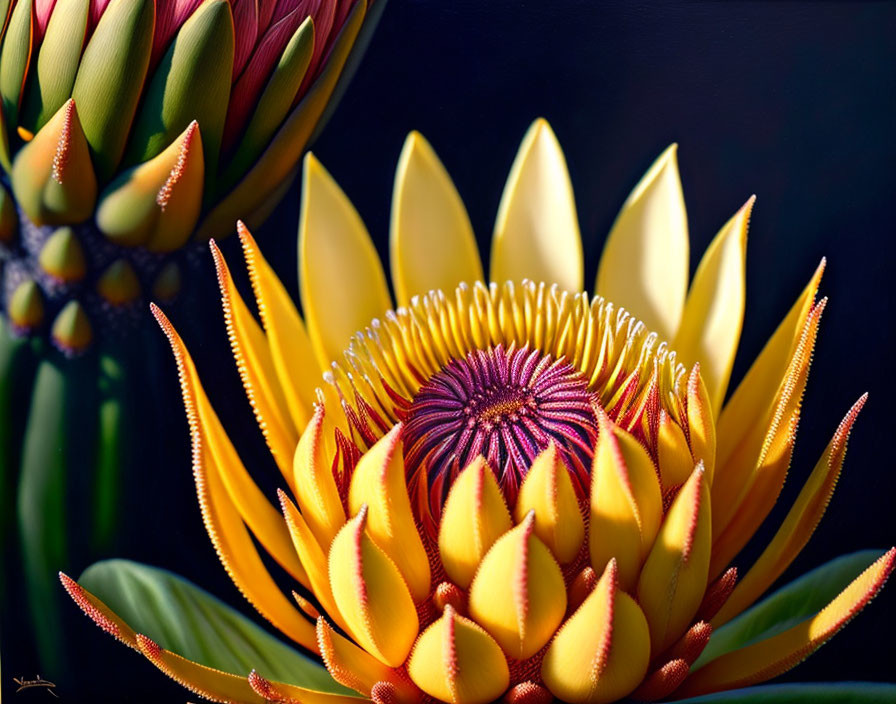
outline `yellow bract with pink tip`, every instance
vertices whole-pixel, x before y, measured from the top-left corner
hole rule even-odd
[[[894,566],[894,550],[876,561],[821,612],[781,632],[691,671],[715,629],[742,612],[767,590],[807,542],[824,511],[842,465],[847,436],[865,397],[849,412],[767,550],[739,580],[730,563],[768,515],[781,489],[791,456],[823,301],[815,302],[823,262],[728,402],[724,404],[745,305],[744,254],[752,198],[720,230],[689,283],[687,222],[673,146],[663,154],[630,195],[609,236],[598,271],[596,297],[585,295],[582,249],[566,161],[548,124],[539,119],[526,135],[508,180],[493,235],[491,283],[485,284],[471,224],[455,188],[431,147],[416,132],[407,139],[396,176],[391,225],[392,276],[398,307],[394,309],[385,274],[358,212],[312,155],[305,162],[300,240],[301,317],[246,229],[238,227],[262,325],[257,324],[212,242],[228,330],[242,381],[284,482],[279,497],[283,518],[250,478],[208,400],[186,348],[166,316],[153,309],[174,350],[193,440],[194,471],[206,528],[230,576],[259,612],[294,641],[319,654],[335,680],[374,701],[478,704],[500,699],[535,704],[551,700],[596,704],[631,697],[646,701],[701,694],[763,681],[788,669],[828,639],[878,591]],[[242,678],[193,665],[137,635],[76,583],[65,585],[89,616],[202,696],[221,701],[329,701],[347,699],[265,680],[255,672]],[[257,552],[257,541],[303,590],[292,602],[281,593]]]

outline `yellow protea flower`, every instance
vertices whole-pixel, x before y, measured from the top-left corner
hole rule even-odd
[[[866,397],[849,410],[775,536],[753,566],[741,573],[729,565],[767,516],[783,485],[792,454],[814,342],[825,301],[815,301],[824,261],[735,391],[725,401],[745,304],[744,255],[752,198],[720,229],[688,285],[688,234],[674,145],[661,155],[626,201],[607,240],[592,297],[583,292],[583,258],[574,200],[563,154],[548,124],[539,119],[527,133],[508,179],[493,236],[490,282],[486,285],[471,226],[457,192],[431,147],[417,134],[410,135],[398,164],[391,224],[393,301],[373,245],[355,208],[312,155],[305,159],[300,236],[300,282],[303,319],[244,226],[238,227],[262,325],[239,295],[219,249],[212,243],[230,341],[247,394],[288,491],[279,492],[282,517],[249,475],[205,394],[188,351],[163,313],[153,308],[174,349],[193,440],[194,472],[205,526],[227,571],[247,599],[280,631],[321,657],[334,680],[377,702],[548,702],[602,702],[678,698],[760,683],[790,669],[832,636],[874,596],[894,567],[894,549],[875,561],[825,607],[763,639],[702,664],[697,661],[714,631],[754,603],[793,561],[823,515],[842,466],[848,433]],[[350,697],[212,670],[182,658],[138,634],[86,590],[64,577],[69,592],[98,623],[192,690],[215,701],[354,701]],[[292,601],[282,594],[257,551],[255,540],[301,587]]]

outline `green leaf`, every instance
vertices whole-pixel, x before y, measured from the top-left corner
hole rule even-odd
[[[160,153],[195,120],[199,123],[204,152],[206,183],[211,183],[217,174],[217,165],[230,93],[234,50],[234,25],[228,0],[207,0],[181,27],[152,78],[127,149],[125,164],[131,166],[148,160]]]
[[[154,0],[112,0],[100,20],[84,51],[72,92],[91,151],[98,179],[104,183],[111,177],[122,156],[143,86],[149,64],[154,23]]]
[[[877,704],[896,703],[896,685],[872,682],[839,682],[837,683],[799,683],[758,686],[716,693],[682,700],[678,700],[677,704]]]
[[[359,0],[352,9],[332,49],[326,65],[309,90],[286,120],[262,155],[243,179],[211,212],[202,223],[194,236],[197,241],[203,242],[213,237],[219,237],[232,231],[234,221],[242,218],[250,228],[260,225],[258,221],[250,221],[246,215],[260,208],[270,192],[278,187],[293,171],[299,161],[318,120],[325,109],[363,22],[368,4],[363,0]]]
[[[163,647],[198,663],[240,676],[246,676],[255,668],[263,677],[321,691],[348,694],[354,693],[335,682],[324,667],[284,644],[235,610],[185,579],[167,571],[127,560],[107,560],[93,564],[82,575],[78,583],[99,598],[136,631],[148,636]]]
[[[780,589],[730,622],[714,631],[706,648],[691,669],[696,670],[722,655],[770,637],[791,627],[814,615],[828,604],[852,581],[872,563],[882,555],[884,551],[866,550],[839,557],[813,570]]]
[[[99,396],[97,457],[93,485],[93,554],[109,554],[118,533],[119,508],[121,503],[122,475],[132,470],[133,449],[132,428],[135,424],[134,401],[130,376],[130,347],[125,343],[117,346],[107,345],[100,353],[98,383]]]
[[[30,60],[32,44],[32,10],[33,0],[21,0],[13,9],[0,52],[0,92],[5,121],[13,130],[17,124],[19,107]]]
[[[68,520],[70,503],[79,498],[70,490],[75,478],[79,477],[90,453],[84,446],[92,414],[84,411],[92,406],[93,398],[85,387],[94,374],[92,354],[69,360],[53,350],[43,356],[37,369],[23,442],[17,504],[25,582],[28,589],[28,602],[42,665],[48,672],[59,672],[62,666],[61,617],[61,596],[55,582],[56,572],[67,568],[70,531]]]

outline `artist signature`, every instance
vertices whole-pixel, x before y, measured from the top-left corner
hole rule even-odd
[[[59,695],[54,691],[56,684],[37,675],[35,679],[26,679],[22,677],[12,679],[19,686],[16,692],[17,694],[28,689],[43,688],[55,698],[59,698]]]

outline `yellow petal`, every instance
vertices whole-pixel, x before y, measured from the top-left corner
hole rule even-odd
[[[151,304],[151,310],[168,338],[177,364],[192,439],[194,476],[203,522],[221,561],[236,586],[255,608],[279,630],[311,650],[316,650],[314,629],[282,593],[265,567],[243,522],[247,521],[258,539],[278,562],[304,584],[308,585],[308,578],[298,561],[285,525],[279,515],[261,494],[250,478],[219,422],[199,382],[195,367],[179,336],[161,310]]]
[[[470,615],[492,635],[508,656],[518,660],[525,660],[539,651],[550,639],[561,622],[566,610],[566,590],[561,570],[550,551],[534,533],[534,514],[530,511],[522,523],[499,539],[484,558],[470,588],[469,601]]]
[[[519,490],[515,511],[515,518],[518,523],[522,522],[531,509],[535,511],[535,533],[548,547],[561,564],[568,564],[578,555],[584,539],[585,531],[584,520],[579,509],[579,504],[567,467],[558,453],[555,443],[551,441],[548,447],[534,459]]]
[[[266,703],[277,702],[284,704],[362,704],[368,700],[364,698],[331,693],[312,690],[287,683],[270,681],[261,676],[253,669],[249,674],[247,679],[254,692]]]
[[[264,700],[253,691],[246,677],[242,677],[204,666],[163,649],[149,638],[141,634],[136,634],[137,647],[144,656],[166,675],[195,694],[215,702],[237,702],[249,704],[263,704]]]
[[[136,637],[139,650],[157,667],[168,676],[197,695],[215,702],[250,704],[262,704],[273,700],[266,695],[271,691],[276,691],[279,695],[308,704],[358,704],[364,700],[354,697],[318,691],[296,686],[270,683],[253,671],[246,677],[225,672],[199,664],[162,648],[146,636],[139,633]]]
[[[314,415],[300,438],[295,452],[293,465],[297,500],[303,516],[322,549],[327,551],[333,538],[347,520],[332,471],[332,462],[324,447],[325,409],[324,403],[315,408]]]
[[[357,513],[365,503],[368,507],[367,522],[367,533],[380,548],[394,561],[405,580],[415,601],[421,602],[429,595],[430,587],[429,561],[414,519],[407,488],[403,455],[400,440],[402,425],[399,423],[360,458],[353,473],[349,490],[348,503],[350,513]]]
[[[662,409],[659,418],[657,437],[658,461],[663,490],[679,486],[686,481],[693,469],[694,463],[684,430]]]
[[[497,643],[481,628],[475,623],[458,615],[451,606],[446,606],[442,617],[430,626],[418,639],[408,663],[408,673],[416,685],[426,693],[438,700],[455,704],[484,704],[495,700],[507,689],[509,682],[509,671],[505,657]]]
[[[784,673],[801,662],[845,626],[878,592],[883,586],[896,564],[896,548],[892,548],[855,579],[831,602],[815,615],[778,634],[717,658],[690,676],[675,697],[691,697],[722,690],[744,687],[760,683]]]
[[[390,682],[402,687],[407,687],[398,671],[385,665],[331,628],[323,618],[317,620],[317,632],[319,648],[323,661],[331,675],[336,681],[369,697],[372,688],[379,682]]]
[[[643,446],[632,436],[611,422],[603,411],[597,410],[599,434],[594,457],[592,475],[589,546],[592,566],[596,572],[602,572],[611,559],[616,558],[621,588],[629,590],[635,586],[643,562],[648,555],[660,526],[662,514],[662,499],[659,482],[652,461]]]
[[[706,387],[700,372],[700,366],[697,362],[693,367],[689,376],[686,395],[688,432],[692,456],[695,464],[702,461],[705,469],[705,475],[709,485],[713,486],[715,475],[716,453],[716,438],[715,413],[711,405]]]
[[[610,560],[595,588],[575,613],[565,622],[545,654],[541,672],[545,684],[558,699],[575,704],[601,704],[621,699],[634,690],[646,674],[650,656],[650,639],[646,619],[635,601],[618,587],[616,560]]]
[[[756,428],[756,419],[765,417],[773,407],[776,394],[786,374],[792,357],[798,345],[807,320],[813,308],[815,298],[826,261],[822,260],[810,281],[785,318],[780,324],[722,410],[718,422],[718,458],[720,465],[727,463],[733,453],[742,443],[751,430],[761,435],[764,430]]]
[[[271,359],[288,406],[296,432],[303,430],[311,415],[316,398],[315,389],[322,384],[322,371],[315,356],[305,327],[287,291],[268,263],[261,254],[253,238],[244,224],[238,221],[237,228],[258,309],[270,349]]]
[[[308,526],[305,520],[291,500],[280,490],[278,494],[280,499],[282,511],[296,552],[308,576],[308,585],[313,595],[331,618],[345,629],[345,625],[337,608],[330,588],[327,557]]]
[[[529,279],[537,283],[556,284],[569,291],[577,292],[583,289],[583,255],[574,197],[564,155],[554,133],[544,119],[538,119],[531,125],[522,142],[507,180],[499,208],[492,242],[490,279],[499,283]]]
[[[808,337],[817,324],[815,320],[824,308],[813,303],[824,265],[823,261],[804,291],[748,373],[719,418],[717,464],[720,469],[718,480],[713,480],[713,500],[718,509],[715,518],[717,534],[725,526],[732,515],[761,453],[769,427],[773,425],[776,410],[781,404],[782,399],[792,395],[792,384],[787,381],[793,378],[795,365],[808,364],[806,354]]]
[[[765,431],[763,435],[749,434],[750,444],[743,445],[721,468],[718,485],[713,484],[713,503],[718,509],[714,516],[714,543],[711,575],[719,574],[745,543],[771,509],[784,482],[795,438],[803,392],[806,385],[820,319],[825,306],[825,299],[811,310],[785,376],[774,399],[775,403],[767,417],[753,422]]]
[[[512,527],[511,519],[501,491],[492,471],[483,458],[479,457],[460,472],[452,485],[442,511],[438,540],[440,556],[447,575],[460,587],[467,588],[471,583],[480,562],[495,541]]]
[[[667,513],[653,548],[643,567],[638,584],[638,599],[650,626],[652,652],[660,653],[681,637],[691,623],[703,599],[707,584],[711,545],[711,510],[709,488],[705,480],[703,465],[698,465],[685,485],[680,490]]]
[[[215,264],[228,336],[243,386],[272,455],[284,477],[294,492],[292,460],[298,434],[292,424],[278,377],[274,369],[265,335],[247,307],[235,285],[223,256],[213,239],[209,243]]]
[[[417,132],[411,132],[406,139],[396,170],[390,228],[390,246],[392,277],[398,305],[406,305],[412,296],[437,289],[451,293],[460,282],[472,283],[484,279],[475,237],[465,207],[450,177],[429,143]]]
[[[419,623],[415,606],[406,584],[395,564],[364,532],[367,515],[367,507],[362,507],[361,512],[345,525],[333,541],[329,555],[329,577],[335,602],[355,641],[384,664],[394,668],[402,665],[410,651],[418,632]]]
[[[751,197],[747,202],[722,228],[708,248],[699,265],[686,302],[682,321],[673,346],[678,352],[679,360],[689,366],[699,361],[703,380],[706,385],[711,406],[717,415],[722,406],[741,332],[745,301],[745,253],[748,222],[755,198]]]
[[[344,193],[314,156],[310,153],[305,156],[299,235],[299,272],[301,301],[314,350],[322,368],[340,358],[352,335],[366,327],[375,318],[383,316],[392,306],[385,277],[374,246],[359,215]]]
[[[677,162],[677,144],[671,144],[653,164],[626,200],[608,236],[599,265],[596,283],[596,293],[624,308],[663,338],[671,341],[679,327],[687,293],[689,262],[689,247],[687,217]]]
[[[748,607],[768,589],[792,562],[806,544],[823,516],[834,490],[844,461],[849,433],[867,398],[867,393],[856,402],[841,422],[826,449],[774,537],[752,567],[737,584],[732,593],[713,620],[714,627],[720,626],[733,618]]]

